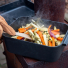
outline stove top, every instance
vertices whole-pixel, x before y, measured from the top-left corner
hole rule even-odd
[[[14,2],[0,7],[0,15],[2,15],[6,20],[9,25],[16,19],[23,16],[34,16],[34,4],[29,1],[24,0],[20,0],[15,2]],[[33,6],[30,6],[31,5]]]

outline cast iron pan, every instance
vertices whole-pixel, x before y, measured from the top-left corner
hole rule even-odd
[[[47,27],[51,24],[52,24],[52,29],[55,25],[59,30],[60,28],[61,33],[66,34],[62,42],[59,46],[53,47],[46,46],[38,44],[33,43],[31,42],[20,40],[15,39],[11,38],[9,37],[12,37],[7,34],[3,34],[3,38],[6,45],[8,51],[15,54],[21,55],[27,57],[33,58],[39,60],[50,62],[52,62],[57,61],[62,53],[64,46],[66,46],[68,42],[67,39],[68,41],[68,30],[67,32],[68,28],[68,24],[67,26],[66,24],[54,21],[42,19],[43,22],[37,24],[41,24],[39,25],[44,24],[46,28]],[[31,18],[32,19],[36,20],[38,18],[30,17],[21,17],[19,18],[10,25],[16,30],[14,31],[18,31],[18,28],[22,26],[22,25],[26,25],[26,24],[31,22]]]

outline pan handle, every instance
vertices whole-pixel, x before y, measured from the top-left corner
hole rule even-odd
[[[68,29],[66,33],[66,34],[63,40],[63,44],[67,45],[68,43]]]

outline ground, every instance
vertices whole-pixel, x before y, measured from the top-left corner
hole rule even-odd
[[[0,47],[0,68],[7,68],[6,59],[4,55],[3,54],[4,49],[2,47],[3,44],[1,44]]]

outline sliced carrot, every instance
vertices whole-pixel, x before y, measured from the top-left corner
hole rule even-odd
[[[20,28],[17,30],[21,33],[27,32],[26,31],[26,29],[24,28]]]
[[[27,30],[31,28],[32,28],[32,26],[28,26],[30,27],[24,28]]]
[[[49,32],[52,25],[51,24],[48,28],[48,32]]]
[[[36,30],[34,29],[30,30],[33,32]]]
[[[52,47],[52,43],[53,42],[49,41],[49,46]]]
[[[29,34],[29,32],[24,33],[27,34]]]
[[[18,36],[17,39],[20,40],[24,37],[22,37]]]
[[[18,36],[17,39],[21,40],[23,37]],[[37,29],[32,29],[32,33],[33,32],[38,29],[36,28]],[[29,32],[27,32],[24,34],[29,34]]]
[[[52,46],[55,47],[55,41],[54,37],[50,37],[52,38]]]
[[[60,29],[55,29],[57,30],[53,30],[51,31],[58,32],[60,31]]]
[[[64,38],[58,37],[57,40],[62,41],[63,39]]]
[[[33,32],[38,29],[36,28],[31,30],[33,31],[31,32]]]
[[[60,36],[60,32],[50,31],[55,35],[59,34]]]
[[[41,40],[43,45],[46,45],[44,40],[43,35],[41,31],[37,31],[37,33],[39,36]]]

